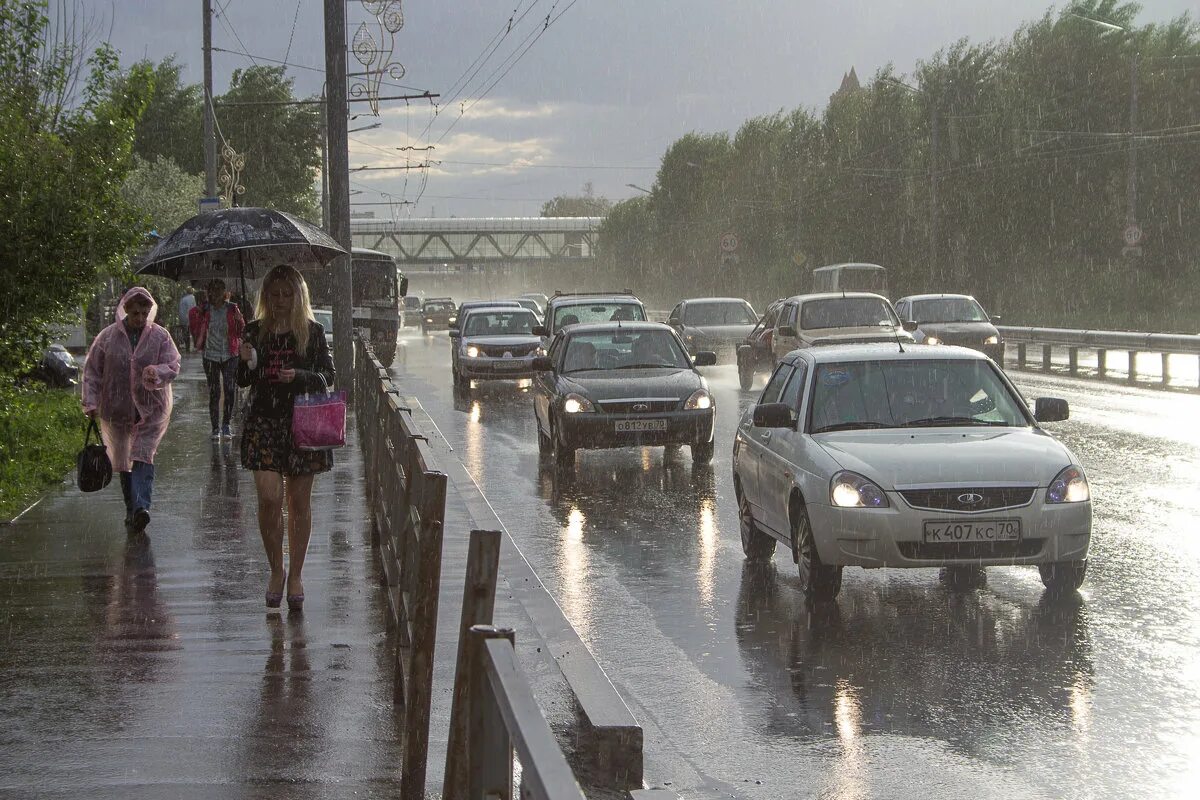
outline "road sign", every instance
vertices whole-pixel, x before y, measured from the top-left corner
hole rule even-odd
[[[722,252],[731,253],[737,250],[738,246],[738,236],[731,232],[722,235],[720,239],[720,248]]]
[[[198,213],[206,213],[220,210],[221,206],[221,201],[219,197],[202,197],[198,199]]]
[[[1132,248],[1140,244],[1145,234],[1138,224],[1130,224],[1125,227],[1122,236],[1126,246]]]

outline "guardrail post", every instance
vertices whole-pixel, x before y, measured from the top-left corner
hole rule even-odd
[[[473,530],[470,535],[460,628],[443,790],[445,800],[460,800],[468,795],[468,769],[471,761],[469,736],[473,687],[472,681],[481,677],[481,673],[472,671],[469,661],[471,629],[477,625],[492,625],[501,541],[501,531]]]
[[[513,793],[512,765],[513,754],[511,737],[497,706],[487,677],[485,644],[488,639],[505,638],[512,644],[516,639],[512,628],[498,629],[489,625],[471,626],[468,636],[471,690],[469,736],[469,776],[468,799],[475,800],[495,799],[511,800]]]
[[[1162,369],[1162,384],[1165,386],[1170,384],[1170,354],[1165,352],[1161,353]]]
[[[1017,342],[1017,360],[1019,368],[1024,369],[1026,365],[1027,357],[1027,346],[1025,342]]]
[[[1069,373],[1072,375],[1078,375],[1078,347],[1068,347],[1068,361]]]
[[[1107,349],[1097,349],[1097,376],[1101,378],[1106,377],[1107,371]]]
[[[1137,375],[1136,364],[1137,352],[1132,350],[1128,352],[1128,375],[1127,380],[1131,383],[1136,382]]]
[[[1042,369],[1048,372],[1051,370],[1052,362],[1052,345],[1048,343],[1042,345]]]

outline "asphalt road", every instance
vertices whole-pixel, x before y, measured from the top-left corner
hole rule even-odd
[[[665,459],[661,448],[581,452],[574,473],[562,478],[538,455],[530,394],[513,384],[488,386],[456,399],[451,389],[448,337],[404,334],[393,374],[406,393],[416,394],[460,455],[513,535],[645,727],[648,782],[689,793],[742,797],[931,798],[1192,797],[1200,777],[1200,544],[1193,525],[1200,492],[1200,395],[1017,372],[1026,396],[1053,395],[1069,399],[1073,418],[1052,428],[1074,451],[1090,473],[1095,515],[1089,576],[1079,596],[1059,601],[1047,597],[1033,568],[992,568],[982,588],[956,593],[942,584],[937,570],[848,570],[837,604],[811,611],[802,600],[792,563],[781,547],[771,568],[749,568],[741,553],[730,467],[732,433],[741,412],[757,393],[740,392],[732,366],[706,370],[717,404],[717,454],[711,466],[693,467],[687,449]]]

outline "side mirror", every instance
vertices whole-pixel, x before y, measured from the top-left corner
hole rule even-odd
[[[693,358],[693,363],[694,367],[713,366],[717,363],[716,353],[711,351],[698,351]]]
[[[408,293],[409,283],[409,277],[405,277],[400,280],[399,289],[399,297],[406,297]]]
[[[545,325],[537,325],[532,328],[532,334],[536,336],[545,337],[549,335],[548,330]]]
[[[1053,422],[1064,421],[1069,418],[1069,405],[1067,400],[1059,398],[1045,397],[1038,397],[1035,402],[1035,419],[1039,422]]]
[[[755,406],[752,419],[754,427],[765,428],[793,428],[794,422],[791,408],[783,403],[768,403]]]
[[[910,333],[915,332],[918,328],[918,323],[914,320],[907,320],[902,322],[902,327],[905,331]]]
[[[453,339],[461,338],[462,334],[461,331],[455,328],[449,328],[448,333],[449,337]]]
[[[794,338],[798,338],[798,333],[794,326],[785,325],[778,328],[778,333],[780,337]]]
[[[545,355],[533,358],[532,365],[533,370],[540,372],[552,371],[553,367],[551,359]]]

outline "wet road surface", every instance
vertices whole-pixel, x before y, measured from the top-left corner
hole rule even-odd
[[[481,486],[508,529],[645,726],[647,781],[683,792],[741,797],[902,798],[1191,797],[1200,775],[1200,547],[1193,522],[1200,493],[1200,396],[1017,372],[1015,376],[1026,396],[1065,396],[1072,405],[1072,420],[1051,426],[1089,469],[1095,512],[1089,577],[1079,595],[1059,601],[1047,596],[1034,568],[992,568],[980,589],[954,593],[941,582],[937,570],[848,570],[837,604],[812,610],[802,601],[793,565],[781,548],[772,566],[751,568],[742,559],[729,453],[736,420],[757,393],[740,392],[732,366],[706,370],[717,404],[717,451],[712,466],[693,466],[687,449],[666,457],[661,448],[581,452],[574,472],[564,477],[538,456],[530,395],[513,384],[488,385],[456,398],[451,389],[448,339],[444,334],[403,336],[393,375],[404,391],[418,396]]]

